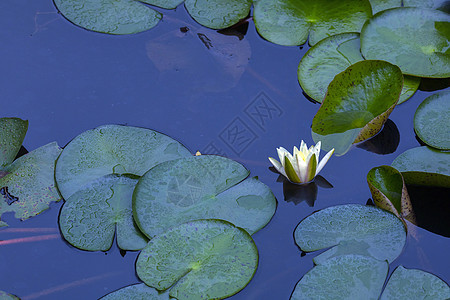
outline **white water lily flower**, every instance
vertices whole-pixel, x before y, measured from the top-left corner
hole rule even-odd
[[[334,148],[327,153],[319,163],[319,156],[321,144],[320,140],[315,146],[312,146],[308,149],[306,144],[302,139],[300,149],[294,146],[293,152],[292,156],[284,147],[277,148],[277,150],[280,162],[269,156],[269,160],[277,170],[289,180],[294,183],[306,183],[311,181],[320,172],[334,152]]]

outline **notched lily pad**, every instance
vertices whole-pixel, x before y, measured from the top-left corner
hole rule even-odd
[[[416,111],[414,118],[414,128],[417,135],[423,142],[432,147],[443,150],[450,150],[450,137],[449,133],[450,123],[450,91],[443,91],[432,95],[425,99],[419,106]]]
[[[290,300],[317,299],[334,299],[378,299],[388,272],[388,266],[387,262],[381,261],[368,257],[357,255],[346,255],[332,258],[320,265],[316,266],[303,276],[296,286],[291,296]]]
[[[222,299],[233,295],[245,287],[253,276],[258,265],[258,251],[250,235],[244,230],[224,221],[223,220],[199,220],[186,223],[170,229],[152,239],[139,255],[136,264],[137,275],[148,285],[160,290],[166,290],[170,288],[169,295],[178,299]]]
[[[133,221],[132,210],[132,194],[137,182],[137,178],[131,178],[126,175],[118,175],[112,174],[98,179],[86,186],[69,197],[61,210],[59,220],[60,228],[64,237],[69,243],[78,248],[91,251],[105,251],[111,248],[116,231],[118,247],[124,250],[139,250],[145,247],[148,241],[145,236],[141,233]]]
[[[106,300],[144,300],[142,299],[151,300],[169,300],[169,293],[167,292],[161,293],[157,290],[142,283],[143,284],[137,284],[129,286],[123,288],[106,295],[99,299]]]
[[[401,172],[406,184],[410,184],[431,186],[450,187],[450,152],[444,152],[426,146],[409,149],[401,154],[392,162],[391,166]]]
[[[443,78],[450,77],[450,55],[448,42],[450,39],[450,15],[437,10],[409,7],[401,7],[387,10],[379,13],[369,20],[364,26],[361,31],[361,49],[363,56],[367,59],[378,59],[387,61],[400,67],[404,74],[422,77]]]
[[[259,0],[254,2],[254,19],[255,25],[260,35],[266,39],[276,44],[293,46],[304,44],[309,36],[309,44],[313,45],[325,38],[334,35],[345,32],[359,32],[366,20],[372,16],[372,10],[369,0],[350,0],[346,1],[332,0],[314,0],[316,1],[302,0],[293,1],[287,0]]]
[[[391,262],[400,255],[406,241],[406,232],[403,223],[395,215],[378,208],[353,204],[329,207],[311,215],[300,222],[295,230],[294,235],[296,244],[305,252],[309,252],[332,247],[332,248],[315,257],[313,262],[320,264],[333,257],[349,254],[354,254],[370,256],[379,260],[386,260]]]
[[[393,299],[398,300],[421,299],[450,299],[450,287],[442,280],[434,275],[424,271],[416,269],[407,269],[401,266],[400,266],[395,269],[388,282],[381,296],[380,300],[389,300]]]
[[[18,118],[0,118],[0,168],[4,167],[9,164],[13,162],[22,144],[26,134],[28,126],[28,122]]]
[[[75,192],[93,180],[109,174],[130,174],[141,176],[148,170],[161,162],[191,155],[187,149],[178,142],[165,135],[149,129],[128,126],[114,125],[104,125],[81,134],[72,140],[64,149],[56,164],[55,175],[59,190],[65,199],[69,198]]]
[[[75,24],[86,29],[103,33],[122,35],[120,34],[129,34],[141,32],[152,28],[157,25],[162,17],[160,13],[143,4],[135,0],[53,0],[59,11],[70,21]]]
[[[350,148],[352,144],[366,140],[379,132],[397,103],[402,89],[403,75],[398,67],[383,61],[373,61],[367,60],[353,64],[335,77],[328,87],[327,94],[319,110],[314,117],[312,124],[312,137],[317,144],[320,140],[325,151],[335,148],[337,155],[345,154]]]
[[[0,216],[6,212],[15,212],[15,217],[24,220],[34,216],[49,208],[49,203],[59,201],[60,197],[55,185],[54,175],[55,165],[55,161],[61,152],[61,150],[56,143],[50,143],[20,157],[11,164],[2,169],[3,175],[0,179]],[[6,226],[6,223],[0,221],[0,226]]]
[[[276,206],[276,200],[268,187],[255,178],[244,179],[250,174],[243,166],[232,160],[223,157],[211,155],[201,155],[166,162],[158,165],[147,172],[139,181],[133,195],[133,210],[135,219],[140,229],[150,238],[163,232],[169,228],[191,220],[200,219],[224,219],[246,230],[252,234],[266,225],[270,220],[275,212]]]
[[[336,75],[340,73],[353,64],[364,60],[360,51],[360,44],[359,33],[344,33],[335,35],[322,40],[308,50],[300,62],[298,69],[298,80],[303,90],[312,98],[316,101],[321,103],[325,96],[329,85]],[[415,93],[419,86],[420,82],[420,78],[406,75],[404,81],[402,90],[398,104],[402,103],[408,99]]]
[[[370,170],[367,176],[367,180],[375,205],[394,214],[400,218],[404,218],[414,223],[415,221],[415,217],[412,205],[401,173],[395,169],[389,166],[380,166]]]

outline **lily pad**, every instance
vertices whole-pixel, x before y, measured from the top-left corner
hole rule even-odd
[[[5,300],[19,300],[21,299],[16,296],[8,293],[7,293],[3,291],[0,291],[0,299]]]
[[[414,118],[414,128],[417,135],[423,142],[432,147],[444,150],[450,150],[450,138],[449,134],[450,122],[450,91],[443,91],[432,95],[425,99],[419,106],[416,111]]]
[[[9,164],[13,162],[22,144],[26,134],[28,126],[28,121],[25,121],[18,118],[0,118],[0,168],[4,167]]]
[[[222,299],[233,295],[245,287],[254,275],[258,265],[258,251],[250,235],[244,230],[222,220],[198,220],[179,225],[153,238],[141,252],[136,263],[136,270],[138,277],[148,285],[160,290],[166,290],[170,288],[169,295],[178,299]]]
[[[373,14],[375,14],[381,11],[386,10],[391,8],[400,7],[402,6],[402,0],[369,0],[371,4]],[[422,0],[418,0],[420,1]]]
[[[395,169],[389,166],[380,166],[370,170],[367,176],[367,180],[375,205],[394,214],[400,218],[404,218],[414,223],[415,219],[413,208],[401,173]]]
[[[155,165],[165,161],[191,155],[187,149],[178,142],[167,136],[152,130],[128,126],[112,125],[104,125],[81,134],[72,140],[64,149],[56,164],[55,175],[59,190],[65,199],[69,198],[75,192],[93,180],[109,174],[123,174],[127,173],[140,176]]]
[[[376,15],[365,24],[361,31],[361,49],[363,56],[367,59],[379,59],[387,61],[400,67],[404,74],[423,77],[442,78],[450,77],[450,55],[448,42],[450,39],[450,15],[440,11],[427,9],[408,7],[396,8],[384,11]]]
[[[399,67],[383,61],[371,61],[367,60],[355,63],[337,75],[330,84],[325,98],[312,123],[312,137],[316,143],[321,141],[324,150],[329,151],[334,147],[338,155],[344,154],[350,149],[351,145],[365,140],[378,133],[397,103],[402,89],[403,77]]]
[[[192,18],[200,24],[209,28],[216,29],[221,29],[229,27],[237,23],[248,15],[252,4],[252,0],[185,0],[185,6]]]
[[[15,212],[15,217],[24,220],[34,216],[49,208],[49,203],[59,201],[60,197],[56,188],[54,179],[55,161],[61,152],[61,150],[56,143],[50,143],[20,157],[11,164],[2,169],[4,175],[0,179],[0,216],[6,212]],[[0,227],[8,225],[0,221]]]
[[[161,293],[157,290],[142,283],[143,284],[137,284],[129,286],[123,288],[113,292],[99,299],[106,300],[144,300],[142,299],[151,300],[169,300],[169,293],[167,292]]]
[[[318,0],[314,1],[304,0],[290,1],[292,0],[259,0],[254,2],[254,19],[255,25],[260,35],[266,39],[276,44],[293,46],[304,44],[309,36],[309,44],[313,45],[326,37],[345,32],[359,32],[363,26],[364,22],[372,16],[372,9],[369,0],[350,0],[346,1],[332,0]]]
[[[91,251],[105,251],[111,248],[114,238],[115,232],[117,232],[117,243],[118,247],[124,250],[139,250],[145,247],[148,241],[145,236],[141,233],[133,221],[132,208],[132,194],[137,182],[136,178],[129,177],[126,175],[118,175],[112,174],[98,179],[86,186],[69,197],[61,210],[59,219],[60,229],[64,237],[69,243],[78,248]]]
[[[163,8],[168,9],[173,9],[177,7],[179,5],[185,1],[183,0],[146,0],[142,2],[144,2],[153,5]]]
[[[444,152],[426,146],[409,149],[401,154],[392,162],[391,166],[401,172],[406,184],[410,184],[432,186],[450,187],[450,152]]]
[[[300,62],[298,69],[298,80],[303,90],[312,98],[316,101],[321,103],[325,96],[329,85],[336,75],[340,73],[353,64],[364,60],[360,51],[360,44],[359,33],[342,33],[324,39],[309,49]],[[415,93],[419,86],[421,78],[405,75],[402,90],[398,104],[402,103],[408,99]]]
[[[313,262],[320,264],[333,257],[349,254],[355,254],[369,256],[379,260],[385,260],[391,262],[400,255],[406,241],[406,232],[403,223],[394,215],[379,208],[354,204],[349,204],[330,207],[310,215],[299,223],[294,233],[295,242],[304,252],[309,252],[332,247],[332,248],[315,257]]]
[[[407,269],[399,265],[394,271],[390,278],[380,299],[383,300],[391,300],[428,299],[450,299],[450,287],[442,280],[434,275],[424,271],[416,269]]]
[[[86,29],[103,33],[122,35],[120,34],[129,34],[141,32],[152,28],[157,25],[162,17],[160,13],[154,10],[140,2],[135,0],[54,0],[56,7],[68,20],[77,25]]]
[[[133,195],[133,208],[135,220],[139,227],[149,238],[162,233],[169,228],[191,220],[202,219],[221,219],[226,220],[246,230],[251,234],[259,230],[269,222],[275,212],[276,206],[276,199],[268,187],[255,178],[244,179],[250,174],[243,166],[232,160],[223,157],[211,155],[202,155],[170,161],[157,165],[146,173],[139,181]]]
[[[383,287],[383,285],[388,273],[388,266],[387,262],[381,261],[368,257],[357,255],[344,255],[327,260],[323,264],[316,266],[303,276],[296,286],[291,296],[290,300],[311,299],[378,299]]]
[[[448,12],[449,1],[447,0],[403,0],[403,6],[408,7],[418,7],[422,8],[439,9]]]

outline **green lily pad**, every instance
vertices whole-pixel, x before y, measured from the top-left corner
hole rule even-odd
[[[361,31],[361,49],[363,56],[367,59],[378,59],[387,61],[400,67],[404,74],[423,77],[442,78],[450,77],[450,55],[448,42],[450,39],[450,15],[440,11],[427,9],[408,7],[387,10],[376,15],[365,24]]]
[[[13,162],[16,156],[19,151],[25,137],[27,131],[28,125],[28,121],[25,121],[18,118],[0,118],[0,168],[1,168]]]
[[[34,216],[49,208],[49,203],[59,201],[60,197],[56,188],[54,178],[55,161],[61,152],[61,150],[56,143],[50,143],[20,157],[11,164],[2,169],[4,176],[0,178],[0,216],[6,212],[15,212],[15,217],[24,220]],[[8,225],[0,221],[0,227]]]
[[[402,0],[369,0],[371,4],[373,14],[375,14],[381,11],[397,7],[401,7],[402,3]]]
[[[0,291],[0,299],[5,300],[19,300],[21,299],[16,296],[8,293],[7,293],[3,291]]]
[[[389,166],[380,166],[370,170],[367,176],[367,180],[375,205],[394,214],[400,218],[405,218],[414,223],[415,219],[413,208],[401,173],[395,169]]]
[[[392,162],[391,166],[401,172],[406,184],[410,184],[432,186],[450,187],[450,152],[444,152],[426,146],[409,149],[401,154]]]
[[[381,261],[368,257],[357,255],[347,255],[329,259],[322,264],[314,267],[307,273],[302,278],[297,284],[291,296],[290,300],[311,299],[378,299],[383,287],[383,285],[388,273],[388,266],[387,262]]]
[[[252,4],[252,0],[185,0],[185,7],[193,19],[202,25],[214,29],[221,29],[229,27],[237,23],[248,15]]]
[[[449,6],[448,0],[403,0],[403,6],[408,7],[418,7],[422,8],[439,9],[444,9]]]
[[[198,220],[179,225],[166,231],[152,239],[139,255],[136,264],[137,275],[148,285],[160,290],[166,290],[170,288],[169,295],[178,299],[222,299],[233,295],[245,287],[254,275],[258,265],[258,251],[250,235],[244,230],[222,220]]]
[[[309,36],[309,44],[313,45],[326,37],[345,32],[359,32],[363,26],[364,22],[372,16],[372,10],[369,0],[350,0],[346,1],[332,0],[318,0],[314,1],[304,0],[290,1],[292,0],[259,0],[254,2],[254,19],[255,25],[260,35],[271,42],[281,45],[299,45],[304,44]]]
[[[145,0],[141,2],[144,2],[153,5],[163,8],[168,9],[173,9],[177,7],[179,5],[185,1],[183,0]]]
[[[148,241],[145,236],[141,233],[133,221],[132,208],[132,194],[138,180],[135,178],[131,178],[126,175],[118,175],[112,174],[98,179],[83,188],[72,195],[67,199],[60,212],[59,223],[61,232],[66,240],[72,245],[83,250],[96,251],[105,251],[111,248],[116,231],[117,233],[117,243],[118,247],[124,250],[139,250],[145,247]]]
[[[123,288],[106,295],[99,299],[106,300],[144,300],[142,299],[151,300],[169,300],[169,293],[167,292],[161,293],[157,291],[157,290],[142,283],[143,284],[137,284],[129,286]]]
[[[336,75],[340,73],[353,64],[364,60],[360,51],[360,41],[358,33],[342,33],[324,39],[309,49],[300,62],[298,69],[298,79],[303,91],[316,101],[321,103],[325,96],[329,85]],[[402,90],[398,104],[402,103],[408,99],[415,93],[419,86],[420,82],[420,78],[406,75],[404,81]]]
[[[54,0],[57,9],[70,21],[74,24],[89,30],[104,33],[121,35],[141,32],[152,28],[157,25],[162,17],[160,13],[143,4],[138,1],[132,0]]]
[[[354,204],[349,204],[330,207],[310,215],[299,223],[294,233],[295,242],[304,252],[309,252],[332,247],[332,248],[315,257],[313,262],[320,264],[333,257],[349,254],[355,254],[369,256],[379,260],[385,260],[391,262],[400,255],[406,241],[406,233],[405,228],[401,220],[394,215],[379,208]]]
[[[434,275],[424,271],[415,269],[407,269],[401,266],[400,266],[395,269],[388,282],[380,300],[395,300],[424,299],[450,299],[450,287],[442,280]]]
[[[336,154],[341,155],[346,153],[353,143],[364,141],[378,133],[397,103],[402,89],[403,75],[398,67],[383,61],[371,61],[367,60],[355,63],[337,75],[329,85],[326,96],[312,123],[312,137],[316,143],[321,141],[323,149],[328,151],[335,147]]]
[[[64,149],[56,164],[55,177],[62,196],[66,199],[89,182],[93,180],[109,174],[123,174],[127,173],[140,176],[154,166],[162,162],[182,157],[191,156],[188,150],[178,142],[167,136],[152,130],[128,126],[112,125],[104,125],[81,134],[72,140]]]
[[[164,232],[169,228],[191,220],[200,219],[224,219],[246,230],[252,234],[266,225],[270,220],[275,212],[276,206],[276,199],[268,187],[255,178],[244,179],[250,174],[243,166],[232,160],[223,157],[211,155],[202,155],[170,161],[157,165],[146,173],[139,181],[133,195],[133,209],[136,222],[141,230],[150,238]]]
[[[443,91],[432,95],[425,99],[419,106],[416,111],[414,118],[414,128],[417,135],[423,142],[432,147],[444,150],[450,150],[450,139],[448,130],[450,127],[450,91]]]

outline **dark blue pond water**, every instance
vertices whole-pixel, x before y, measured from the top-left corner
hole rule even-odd
[[[245,39],[241,40],[234,36],[224,36],[200,26],[190,19],[183,7],[165,13],[165,19],[154,30],[130,36],[110,36],[87,31],[75,26],[59,15],[50,0],[1,0],[0,5],[1,68],[0,91],[1,116],[27,118],[30,123],[24,145],[29,151],[55,140],[62,147],[79,133],[100,125],[113,123],[146,127],[165,133],[180,141],[192,151],[225,155],[242,163],[272,189],[278,200],[277,212],[267,227],[254,235],[260,257],[259,268],[251,283],[232,299],[288,299],[297,281],[313,266],[311,253],[303,257],[293,240],[293,230],[300,220],[317,210],[333,205],[349,203],[365,204],[371,196],[366,181],[367,172],[373,167],[388,164],[405,150],[419,145],[413,129],[413,116],[417,106],[433,92],[419,91],[413,98],[396,108],[390,118],[400,131],[400,141],[395,153],[380,155],[356,147],[344,156],[332,158],[321,174],[334,188],[318,188],[317,199],[284,201],[283,185],[269,169],[267,157],[276,155],[276,147],[283,146],[289,149],[304,139],[308,144],[312,143],[310,128],[313,117],[320,106],[307,100],[297,82],[297,66],[307,48],[277,46],[260,38],[251,22]],[[124,286],[139,282],[134,270],[137,252],[129,252],[122,256],[116,246],[106,253],[98,252],[92,253],[76,250],[59,237],[57,218],[61,204],[53,204],[50,209],[39,216],[23,222],[17,221],[9,213],[1,217],[12,226],[0,231],[0,240],[11,240],[15,243],[0,246],[0,289],[27,299],[95,299]],[[400,264],[408,268],[419,268],[435,274],[448,282],[450,278],[449,258],[450,242],[449,238],[412,226],[403,254],[391,265],[391,269]],[[221,52],[205,46],[201,36],[206,36]],[[425,199],[431,203],[440,197],[445,197],[447,190]],[[185,34],[179,29],[186,26],[190,29]]]

